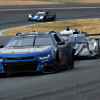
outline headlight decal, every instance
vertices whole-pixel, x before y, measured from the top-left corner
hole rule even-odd
[[[46,55],[48,56],[39,57],[40,60],[48,60],[50,58],[50,54]]]
[[[4,59],[0,58],[0,62],[3,62],[3,60]]]
[[[4,72],[4,68],[2,63],[0,63],[0,73],[3,73]]]

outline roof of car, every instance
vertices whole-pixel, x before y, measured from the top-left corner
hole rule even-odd
[[[83,34],[76,34],[72,35],[69,37],[70,41],[77,42],[81,42],[82,43],[87,42],[87,37]]]
[[[33,32],[33,33],[23,33],[15,37],[14,37],[9,41],[9,43],[5,46],[8,47],[9,45],[15,45],[16,44],[16,45],[21,45],[22,44],[24,45],[24,42],[26,44],[27,43],[27,44],[30,44],[31,41],[31,44],[33,44],[34,40],[35,40],[35,43],[36,43],[36,41],[37,41],[37,43],[39,42],[40,43],[42,42],[43,43],[44,40],[43,39],[48,39],[48,41],[47,42],[49,42],[49,38],[51,38],[51,36],[50,35],[49,32],[39,32],[39,33],[38,32],[37,33],[36,32]],[[41,38],[43,41],[41,41]],[[38,41],[37,41],[38,40]]]
[[[35,32],[25,32],[27,33],[20,32],[16,33],[16,37],[21,37],[34,36],[40,36],[49,35],[54,34],[52,35],[56,34],[60,34],[59,33],[54,31],[46,32],[37,32],[33,31]]]
[[[18,33],[20,34],[15,36],[18,37],[25,37],[30,36],[34,36],[47,35],[49,33],[47,32],[29,32],[27,33]],[[16,32],[16,34],[17,34],[17,33]]]
[[[45,14],[47,12],[43,11],[39,11],[39,12],[36,13],[38,14]]]

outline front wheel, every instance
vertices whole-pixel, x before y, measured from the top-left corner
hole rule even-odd
[[[64,53],[65,58],[64,56],[65,59],[65,67],[69,70],[74,68],[74,54],[73,49],[71,45],[72,44],[68,44],[66,47],[66,49],[65,47],[63,51]]]
[[[67,54],[67,60],[66,63],[67,61],[66,66],[69,70],[74,68],[74,56],[70,51],[70,54]]]
[[[70,43],[67,45],[66,51],[66,55],[67,61],[66,60],[68,68],[69,69],[73,69],[74,67],[74,55],[75,51]]]
[[[66,46],[68,47],[60,48],[58,54],[58,55],[57,59],[58,57],[58,63],[62,68],[69,69],[73,69],[74,67],[74,55],[72,47],[69,45]]]

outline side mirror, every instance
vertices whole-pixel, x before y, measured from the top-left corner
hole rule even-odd
[[[5,45],[0,45],[0,48],[3,48],[4,46]]]
[[[66,43],[63,41],[59,42],[56,44],[60,45],[64,45]]]
[[[23,34],[19,32],[15,34],[17,35],[15,36],[19,36]]]

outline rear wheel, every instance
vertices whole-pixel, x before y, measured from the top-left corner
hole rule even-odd
[[[96,39],[97,47],[96,45],[95,52],[95,56],[96,58],[100,57],[100,39]]]
[[[97,43],[97,56],[100,57],[100,39],[96,39]]]

